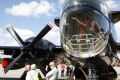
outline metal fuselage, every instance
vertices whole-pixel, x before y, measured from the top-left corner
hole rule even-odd
[[[63,47],[66,52],[66,55],[71,56],[82,59],[86,59],[91,57],[95,57],[97,55],[102,55],[103,53],[106,54],[108,46],[109,44],[111,48],[116,42],[116,33],[114,27],[114,25],[111,13],[108,8],[104,0],[72,0],[68,0],[64,5],[61,16],[60,21],[60,25],[59,25],[61,29],[60,28],[61,36],[61,42]],[[84,29],[87,32],[84,32],[80,25],[83,25],[78,23],[80,23],[80,22],[86,25],[91,23],[90,20],[92,20],[96,21],[99,25],[100,30],[92,31],[90,29],[91,25],[89,27],[85,26]],[[87,21],[85,23],[85,17]],[[102,36],[97,36],[100,35]],[[96,29],[95,27],[94,29]],[[86,17],[87,16],[89,17]]]
[[[33,37],[26,40],[27,41],[22,41],[19,36],[15,31],[14,29],[10,28],[8,28],[9,31],[18,42],[24,46],[20,47],[11,47],[11,49],[13,54],[12,59],[9,60],[5,59],[10,63],[6,69],[6,73],[9,69],[17,69],[25,66],[26,63],[31,64],[35,62],[40,64],[41,66],[45,66],[52,60],[56,58],[56,54],[58,58],[59,56],[57,55],[67,56],[63,58],[66,58],[73,64],[79,63],[82,67],[86,69],[85,71],[83,70],[86,74],[87,75],[91,75],[92,70],[89,69],[94,69],[93,71],[95,70],[97,75],[105,77],[109,75],[109,76],[113,76],[116,77],[116,73],[115,72],[111,67],[113,60],[115,54],[116,56],[117,49],[120,49],[119,46],[115,40],[116,40],[116,34],[114,28],[114,23],[118,21],[120,18],[119,11],[118,13],[114,12],[110,12],[107,6],[104,1],[105,0],[69,0],[65,2],[62,12],[61,17],[55,21],[55,24],[60,27],[61,39],[61,44],[62,48],[57,48],[55,45],[48,41],[41,38],[51,29],[48,24],[45,29],[34,38]],[[8,47],[6,48],[2,47],[0,48],[7,52],[5,52],[6,55],[8,51],[9,53],[10,48]],[[113,73],[111,75],[107,74],[109,73]],[[62,52],[63,54],[58,54]],[[115,16],[118,15],[117,17]],[[14,67],[13,65],[14,62]],[[21,65],[18,64],[23,64]]]

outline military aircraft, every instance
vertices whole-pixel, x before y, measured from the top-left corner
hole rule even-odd
[[[60,55],[56,53],[62,52],[66,59],[70,61],[73,65],[79,64],[81,72],[83,73],[81,77],[84,80],[113,80],[117,77],[117,73],[116,72],[113,68],[112,66],[114,63],[116,59],[118,59],[116,55],[118,50],[120,50],[120,44],[116,42],[116,33],[114,28],[114,24],[120,20],[120,12],[118,11],[110,11],[104,0],[67,0],[64,4],[62,11],[62,13],[60,17],[56,17],[54,21],[57,26],[60,27],[61,39],[61,46],[56,46],[52,43],[46,40],[42,39],[45,34],[51,29],[52,25],[50,24],[47,25],[36,37],[32,37],[24,41],[22,40],[15,30],[11,27],[7,27],[7,29],[16,40],[22,46],[18,47],[2,47],[1,45],[0,49],[4,49],[4,53],[8,52],[9,54],[10,50],[13,54],[13,57],[10,59],[3,59],[4,69],[5,73],[11,69],[15,69],[18,65],[20,69],[22,67],[27,63],[30,63],[35,62],[39,67],[40,68],[46,63],[48,59],[56,57],[54,56],[56,55]],[[41,70],[44,72],[44,69]]]

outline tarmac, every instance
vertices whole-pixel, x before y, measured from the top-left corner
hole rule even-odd
[[[0,80],[19,80],[19,79],[23,73],[25,69],[23,68],[15,70],[10,70],[5,74],[4,75],[3,69],[0,63]],[[58,77],[60,78],[56,80],[64,80],[68,77]],[[41,79],[44,80],[46,79]],[[60,76],[60,75],[59,74],[59,76]]]
[[[16,70],[11,70],[6,73],[8,74],[4,74],[3,71],[3,69],[1,65],[0,66],[0,80],[19,80],[19,79],[23,73],[25,69],[24,68]],[[120,67],[115,67],[113,68],[117,71],[118,75],[118,76],[116,80],[120,80]],[[66,80],[67,77],[59,77],[59,79],[57,80]],[[59,74],[59,76],[60,76],[60,75]],[[43,80],[44,80],[44,79],[43,78]]]

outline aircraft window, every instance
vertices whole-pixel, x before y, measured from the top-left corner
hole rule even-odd
[[[88,4],[89,6],[93,6],[94,8],[94,5],[96,9],[100,11],[107,17],[108,17],[108,12],[109,12],[107,8],[107,6],[104,1],[105,0],[70,0],[66,1],[66,4],[64,4],[63,12],[66,8],[73,6],[75,7],[76,5],[84,5]],[[79,6],[81,7],[83,6]]]
[[[66,46],[67,46],[68,51],[72,52],[75,51],[77,55],[78,53],[83,54],[87,52],[93,52],[91,53],[95,52],[97,55],[97,52],[99,52],[104,48],[103,45],[105,45],[108,39],[108,35],[105,34],[109,31],[109,22],[105,16],[98,12],[90,8],[83,8],[85,9],[75,10],[69,10],[65,12],[65,16],[63,13],[62,19],[64,19],[60,21],[64,21],[65,20],[61,26],[62,28],[61,27],[61,32],[62,32],[64,36],[63,38],[64,40],[63,45]]]

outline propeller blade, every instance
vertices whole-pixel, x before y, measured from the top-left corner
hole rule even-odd
[[[29,45],[24,47],[22,50],[26,50],[24,49],[29,48],[36,46],[34,45],[47,34],[53,27],[49,22],[45,27],[35,38]],[[13,26],[9,25],[7,27],[8,32],[10,32],[10,33],[20,45],[24,45],[24,43],[22,39],[20,37],[12,27]],[[18,57],[7,66],[4,70],[5,74],[6,73],[13,67],[11,66],[15,66],[13,65],[20,59],[18,58],[22,58],[21,57],[24,53],[23,51]],[[29,52],[29,56],[33,59],[38,66],[40,66],[39,63],[34,56],[34,54],[33,56],[31,52]],[[45,72],[43,68],[42,70]],[[42,69],[42,66],[41,67]]]
[[[42,72],[45,76],[46,72],[45,69],[35,57],[30,51],[29,54],[29,55],[32,59]]]
[[[24,53],[23,51],[17,58],[13,61],[4,69],[4,73],[7,73],[18,60]]]
[[[45,26],[45,27],[34,39],[30,44],[31,45],[28,45],[29,48],[34,47],[36,43],[44,37],[53,27],[53,25],[49,23]]]
[[[8,24],[6,26],[7,31],[13,36],[13,37],[19,44],[23,46],[24,44],[24,42],[17,33],[12,27],[12,25]]]

